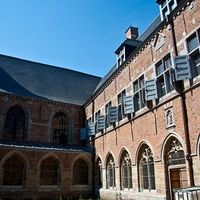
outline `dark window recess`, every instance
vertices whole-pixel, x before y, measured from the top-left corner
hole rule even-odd
[[[3,166],[3,185],[18,186],[23,186],[25,185],[26,175],[26,170],[25,165],[23,160],[20,156],[16,155],[14,155],[9,158],[8,158]]]
[[[133,85],[134,101],[134,110],[135,112],[143,108],[143,106],[144,108],[146,104],[145,95],[145,91],[144,80],[144,76],[141,76],[140,78],[135,81],[134,81]]]
[[[50,157],[42,161],[41,166],[40,183],[42,185],[48,185],[46,186],[55,185],[59,185],[60,183],[60,167],[57,160],[54,158]]]
[[[80,159],[76,161],[74,165],[73,172],[73,184],[78,185],[88,185],[88,173],[89,169],[87,163],[82,159]]]
[[[20,106],[16,105],[15,105],[8,110],[6,114],[5,125],[4,132],[4,136],[3,138],[7,140],[24,140],[25,138],[25,114],[23,110]]]
[[[68,142],[69,123],[67,116],[62,112],[58,112],[54,117],[52,123],[53,139],[53,143],[58,144],[67,144]]]
[[[125,90],[123,90],[120,94],[119,93],[117,97],[118,103],[118,116],[119,114],[118,119],[120,120],[124,119],[126,116],[124,110],[124,98],[126,94]]]

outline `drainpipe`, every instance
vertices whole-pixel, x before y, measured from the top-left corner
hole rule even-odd
[[[185,136],[186,144],[186,159],[188,162],[189,176],[190,182],[190,186],[194,186],[194,181],[193,166],[191,154],[191,150],[189,133],[188,120],[187,110],[186,103],[186,97],[184,91],[184,86],[183,81],[177,81],[175,84],[176,90],[180,95],[182,112],[184,127]],[[177,46],[176,45],[176,41],[175,37],[173,20],[170,21],[172,21],[171,23],[167,17],[168,27],[171,33],[173,50],[174,54],[174,56],[178,56]]]

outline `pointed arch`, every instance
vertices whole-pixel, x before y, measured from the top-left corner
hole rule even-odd
[[[78,158],[75,162],[73,166],[73,184],[76,185],[88,185],[89,183],[89,167],[86,161],[82,158]]]
[[[154,190],[156,189],[155,178],[154,160],[153,152],[147,143],[143,142],[140,146],[138,150],[138,156],[137,158],[138,162],[139,180],[139,188],[140,192],[147,190],[148,191]]]
[[[100,156],[97,156],[95,160],[95,180],[96,186],[97,188],[101,188],[103,185],[103,173],[102,164],[102,160]]]
[[[185,150],[184,152],[185,147],[182,139],[175,133],[171,133],[165,139],[162,151],[163,153],[163,158],[165,165],[165,175],[166,181],[167,195],[168,197],[173,198],[173,189],[184,187],[188,186],[187,177],[186,163],[185,156]]]
[[[40,178],[40,185],[43,186],[60,186],[61,182],[61,166],[59,161],[55,156],[51,155],[46,155],[40,162],[39,174]]]
[[[127,189],[129,190],[130,189],[133,187],[132,180],[132,164],[130,155],[126,149],[124,148],[123,148],[120,154],[120,159],[119,157],[120,164],[119,162],[120,170],[120,180],[121,186],[120,186],[122,190]]]
[[[20,154],[16,152],[13,152],[9,154],[4,159],[3,167],[2,165],[3,177],[3,185],[16,186],[18,186],[25,187],[26,181],[27,164],[24,158]]]
[[[51,122],[50,131],[50,139],[49,137],[50,142],[60,144],[69,144],[73,143],[72,131],[73,129],[73,119],[71,115],[66,109],[62,108],[56,108],[52,113],[50,116],[50,124]]]
[[[116,185],[115,169],[115,161],[113,155],[109,152],[106,157],[106,163],[105,161],[106,165],[106,187],[109,188],[114,188]]]

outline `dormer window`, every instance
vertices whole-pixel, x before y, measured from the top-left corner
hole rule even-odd
[[[168,15],[174,10],[177,5],[181,0],[157,0],[157,3],[160,4],[160,8],[161,20],[164,20],[167,16]]]
[[[117,60],[118,68],[125,60],[125,47],[124,47],[117,56]]]

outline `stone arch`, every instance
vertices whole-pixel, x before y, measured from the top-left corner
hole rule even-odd
[[[182,138],[176,133],[171,133],[166,136],[166,137],[163,143],[162,152],[162,158],[165,168],[166,189],[167,197],[169,198],[173,198],[173,189],[179,188],[183,187],[188,186],[187,179],[187,172],[185,154],[185,148],[186,150],[185,144]]]
[[[91,185],[92,183],[92,178],[91,174],[92,170],[92,164],[85,155],[80,155],[76,156],[72,163],[71,168],[72,166],[72,180],[73,180],[72,184],[75,185]],[[87,173],[87,177],[85,176]],[[84,177],[83,175],[84,173]]]
[[[53,153],[48,153],[41,157],[38,163],[37,170],[38,168],[37,179],[39,184],[37,185],[44,186],[50,186],[54,185],[55,186],[60,187],[61,183],[62,176],[61,178],[62,165],[58,157]],[[51,169],[47,169],[49,168],[45,166],[48,166],[50,164],[52,165]],[[44,162],[48,161],[48,164],[48,165]]]
[[[53,135],[52,130],[52,123],[54,118],[57,113],[61,113],[65,114],[68,119],[68,137],[67,135],[68,144],[73,144],[73,136],[74,124],[73,126],[74,122],[72,121],[74,121],[72,116],[67,109],[66,109],[62,107],[58,107],[56,108],[51,112],[49,120],[50,121],[49,132],[49,142],[52,142],[53,141],[52,136]]]
[[[2,158],[2,159],[0,163],[0,173],[1,171],[0,178],[0,185],[6,184],[4,185],[11,184],[7,182],[11,182],[9,180],[10,178],[12,183],[14,184],[12,185],[17,185],[19,184],[15,182],[18,181],[22,183],[20,185],[23,187],[25,187],[26,183],[26,179],[28,171],[30,164],[26,156],[22,153],[18,151],[12,151],[8,153]],[[12,177],[8,177],[10,176],[3,174],[8,172],[13,169],[12,168],[14,169],[14,172],[16,172],[16,169],[19,169],[19,173],[17,170],[17,173],[22,175],[21,179],[17,175],[18,179],[13,179],[14,177],[13,177],[15,173],[12,173]],[[14,161],[11,161],[9,165],[11,167],[4,169],[4,165],[8,164],[7,161],[8,163],[10,159],[14,159]],[[3,178],[6,177],[6,180]],[[21,159],[21,163],[20,161]],[[12,182],[12,178],[13,180]]]
[[[30,119],[30,110],[28,106],[24,102],[17,100],[11,100],[13,101],[9,101],[6,105],[3,106],[2,111],[0,115],[0,121],[3,123],[0,123],[0,139],[3,138],[4,133],[5,129],[6,117],[6,115],[9,110],[10,109],[15,106],[19,106],[23,111],[25,116],[25,124],[24,129],[25,127],[24,134],[24,140],[28,140],[28,134]]]
[[[148,191],[155,190],[156,188],[155,176],[155,172],[154,163],[155,163],[154,158],[154,154],[152,148],[148,143],[143,141],[144,142],[141,142],[137,150],[137,157],[136,155],[137,160],[138,178],[138,182],[139,190],[140,192],[144,191]]]
[[[119,155],[119,164],[120,180],[120,188],[123,190],[127,189],[129,190],[133,188],[132,177],[132,162],[130,154],[127,149],[128,148],[123,147]]]

